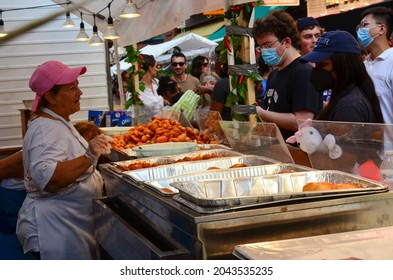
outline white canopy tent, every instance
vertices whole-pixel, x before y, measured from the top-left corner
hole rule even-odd
[[[192,15],[224,8],[225,11],[231,6],[245,3],[254,2],[254,0],[132,0],[141,16],[130,19],[119,17],[127,3],[127,0],[115,0],[111,1],[105,0],[70,0],[68,5],[72,13],[79,17],[82,11],[84,13],[83,20],[91,25],[95,24],[92,16],[86,16],[99,13],[100,17],[95,16],[97,29],[103,33],[107,30],[109,13],[108,4],[111,3],[110,8],[111,15],[114,21],[114,26],[121,38],[114,40],[115,49],[140,42],[170,31],[178,26]],[[115,59],[117,72],[120,72],[120,67],[117,52],[115,52]],[[64,0],[51,0],[55,3],[60,4],[64,4]],[[121,103],[124,107],[123,95],[121,91]]]
[[[139,51],[143,54],[146,54],[154,56],[158,64],[168,63],[172,54],[167,52],[172,50],[174,47],[178,47],[185,56],[190,60],[198,55],[202,55],[206,56],[211,57],[214,52],[215,47],[219,44],[215,42],[207,39],[203,37],[196,34],[191,33],[184,36],[159,44],[146,46]],[[120,65],[120,70],[127,70],[131,65],[123,60],[119,61]],[[116,65],[111,67],[111,72],[115,74],[117,73],[117,69]]]
[[[128,19],[119,17],[126,4],[127,0],[114,0],[111,4],[111,14],[114,20],[114,25],[121,37],[117,42],[118,46],[125,46],[137,43],[151,38],[167,32],[175,28],[192,15],[214,10],[225,8],[231,6],[254,1],[252,0],[132,0],[136,5],[141,16],[136,18]],[[73,8],[76,4],[77,9],[70,11],[80,18],[80,11],[84,12],[83,20],[93,26],[93,18],[90,14],[98,13],[106,18],[96,17],[96,24],[99,31],[106,32],[108,25],[107,21],[109,14],[107,7],[110,1],[106,0],[71,0],[69,8]],[[64,4],[65,0],[51,0],[59,4]]]

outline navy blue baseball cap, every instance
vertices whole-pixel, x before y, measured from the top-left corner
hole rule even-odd
[[[299,18],[296,23],[297,23],[297,28],[299,32],[307,28],[308,27],[316,26],[320,26],[319,22],[314,18],[312,17],[305,17],[303,18]]]
[[[319,37],[313,50],[313,51],[305,55],[300,58],[300,62],[304,63],[309,62],[317,63],[323,61],[331,56],[336,53],[345,53],[356,54],[361,55],[360,47],[356,39],[349,32],[345,31],[338,30],[324,33],[321,37]]]

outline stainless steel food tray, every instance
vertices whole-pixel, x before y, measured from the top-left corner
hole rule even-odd
[[[216,158],[206,160],[183,162],[149,168],[123,172],[122,175],[135,181],[136,182],[142,182],[150,180],[156,180],[176,176],[181,176],[187,174],[198,172],[202,172],[207,171],[209,167],[228,168],[235,164],[241,163],[250,166],[266,165],[267,164],[278,163],[271,159],[259,156],[245,155],[240,156]]]
[[[210,150],[202,150],[175,155],[161,156],[138,159],[123,161],[113,162],[107,167],[118,173],[129,172],[123,167],[131,164],[140,162],[157,163],[161,165],[173,164],[177,161],[182,159],[186,157],[195,157],[199,155],[218,155],[223,157],[240,156],[244,154],[238,152],[227,149],[212,149]]]
[[[370,193],[388,191],[387,186],[376,182],[343,172],[327,170],[329,171],[313,171],[283,174],[269,175],[262,176],[215,180],[190,181],[174,182],[169,185],[178,189],[181,197],[199,206],[204,207],[239,206],[244,205],[268,203],[274,201],[290,200],[305,197],[327,197],[331,195],[342,194],[358,194],[364,192]],[[322,182],[324,181],[335,183],[351,183],[359,185],[361,188],[355,189],[351,189],[324,191],[317,191],[303,192],[302,189],[304,185],[310,182]]]
[[[179,192],[177,189],[170,185],[172,182],[187,181],[194,181],[209,180],[229,178],[249,177],[276,174],[280,172],[292,170],[298,172],[305,171],[309,171],[314,170],[308,167],[294,164],[282,163],[278,163],[274,164],[270,164],[246,167],[229,169],[207,170],[186,175],[182,176],[177,176],[164,178],[156,180],[148,180],[143,183],[148,187],[163,193],[165,195],[173,195]]]

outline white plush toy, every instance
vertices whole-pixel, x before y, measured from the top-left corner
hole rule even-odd
[[[328,153],[330,158],[335,159],[340,158],[342,154],[342,150],[336,143],[335,137],[331,134],[327,134],[324,139],[323,139],[318,130],[313,127],[309,126],[310,121],[306,121],[306,122],[299,126],[299,130],[295,134],[295,135],[290,137],[285,141],[288,143],[297,143],[301,150],[309,154],[311,154],[317,151]]]

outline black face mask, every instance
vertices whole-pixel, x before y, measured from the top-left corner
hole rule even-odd
[[[313,68],[310,77],[310,81],[316,91],[321,92],[333,88],[335,82],[333,77],[332,72],[323,69]]]

